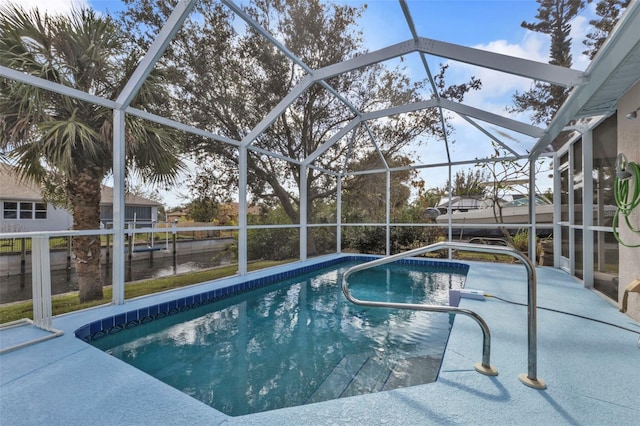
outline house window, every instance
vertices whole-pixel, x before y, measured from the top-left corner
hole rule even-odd
[[[3,215],[4,219],[17,219],[18,217],[18,203],[16,202],[8,202],[4,201]]]
[[[33,203],[29,203],[21,202],[20,205],[19,215],[20,219],[32,219],[33,217]]]
[[[3,219],[47,219],[47,207],[46,203],[21,202],[5,201],[3,204]]]
[[[46,219],[47,217],[47,205],[44,203],[35,203],[34,214],[35,219]]]

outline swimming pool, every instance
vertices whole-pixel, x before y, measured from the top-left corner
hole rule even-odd
[[[123,331],[112,330],[104,337],[95,332],[92,344],[226,414],[234,416],[432,382],[436,379],[441,359],[449,334],[449,316],[443,314],[357,307],[346,301],[339,287],[338,275],[357,262],[351,261],[312,271],[308,271],[255,290],[197,306],[183,312],[162,316],[159,321],[142,320],[143,327],[122,327]],[[464,284],[467,265],[445,262],[429,262],[412,260],[356,273],[350,281],[353,293],[368,299],[413,303],[446,304],[449,288],[461,288]]]

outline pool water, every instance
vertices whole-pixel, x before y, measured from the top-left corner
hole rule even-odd
[[[226,414],[234,416],[416,385],[435,381],[450,329],[450,316],[446,314],[356,306],[345,300],[337,277],[355,262],[347,263],[302,275],[259,289],[163,318],[92,342],[97,347]],[[355,273],[350,278],[350,288],[355,297],[362,299],[447,305],[449,288],[463,288],[465,276],[460,270],[391,264]]]

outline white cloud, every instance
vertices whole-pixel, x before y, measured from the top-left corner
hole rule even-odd
[[[517,117],[506,112],[506,108],[513,105],[513,96],[516,92],[523,92],[529,89],[534,81],[530,79],[486,68],[456,62],[448,61],[450,67],[447,73],[447,80],[451,83],[460,83],[466,81],[472,76],[478,78],[482,83],[481,90],[467,93],[464,103],[499,115],[508,116],[528,122],[528,117]],[[475,45],[474,48],[486,51],[544,63],[548,62],[548,41],[546,36],[527,31],[519,42],[511,43],[505,40],[497,40],[484,44]]]
[[[572,42],[571,52],[573,60],[572,69],[585,70],[590,63],[590,59],[582,53],[586,48],[583,42],[586,38],[586,36],[591,29],[589,22],[589,18],[584,16],[578,16],[572,21],[570,35]]]
[[[52,14],[69,14],[74,7],[77,9],[83,7],[88,7],[88,2],[85,0],[19,0],[0,0],[0,6],[3,6],[11,4],[18,5],[27,10],[37,8],[41,11],[45,11]]]
[[[548,54],[544,52],[548,51],[548,43],[545,39],[546,37],[537,33],[531,32],[526,32],[521,42],[516,44],[509,43],[504,40],[493,41],[486,44],[482,44],[474,46],[476,48],[496,53],[532,60],[542,62],[548,61]]]
[[[474,76],[482,81],[482,90],[468,93],[465,98],[466,104],[491,112],[529,123],[529,116],[525,114],[511,114],[506,112],[507,107],[513,106],[513,95],[517,92],[521,93],[529,89],[533,83],[533,80],[484,68],[449,61],[448,79],[458,84]],[[520,40],[514,43],[504,40],[497,40],[484,44],[479,44],[472,47],[482,50],[535,61],[542,63],[549,63],[549,36],[531,31],[526,31]],[[572,22],[572,29],[570,35],[573,41],[572,45],[573,69],[585,70],[590,60],[581,52],[585,49],[582,42],[590,29],[589,20],[591,18],[587,12],[581,16],[576,17]]]

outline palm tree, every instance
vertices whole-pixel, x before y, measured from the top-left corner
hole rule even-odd
[[[112,148],[113,114],[110,109],[9,79],[0,79],[0,150],[16,164],[19,175],[42,185],[44,198],[70,208],[73,214],[74,230],[98,229],[100,224],[100,193],[102,182],[112,171],[113,155]],[[141,55],[111,18],[87,9],[75,10],[68,16],[53,16],[15,6],[0,7],[0,65],[108,99],[116,99],[137,65]],[[178,138],[175,132],[141,119],[128,115],[126,119],[125,149],[127,175],[136,175],[146,182],[156,184],[172,184],[183,165],[179,158]],[[100,274],[100,239],[92,236],[76,236],[73,241],[81,301],[94,300],[103,296]],[[132,105],[155,113],[166,107],[168,97],[159,71],[155,70],[146,80]]]

